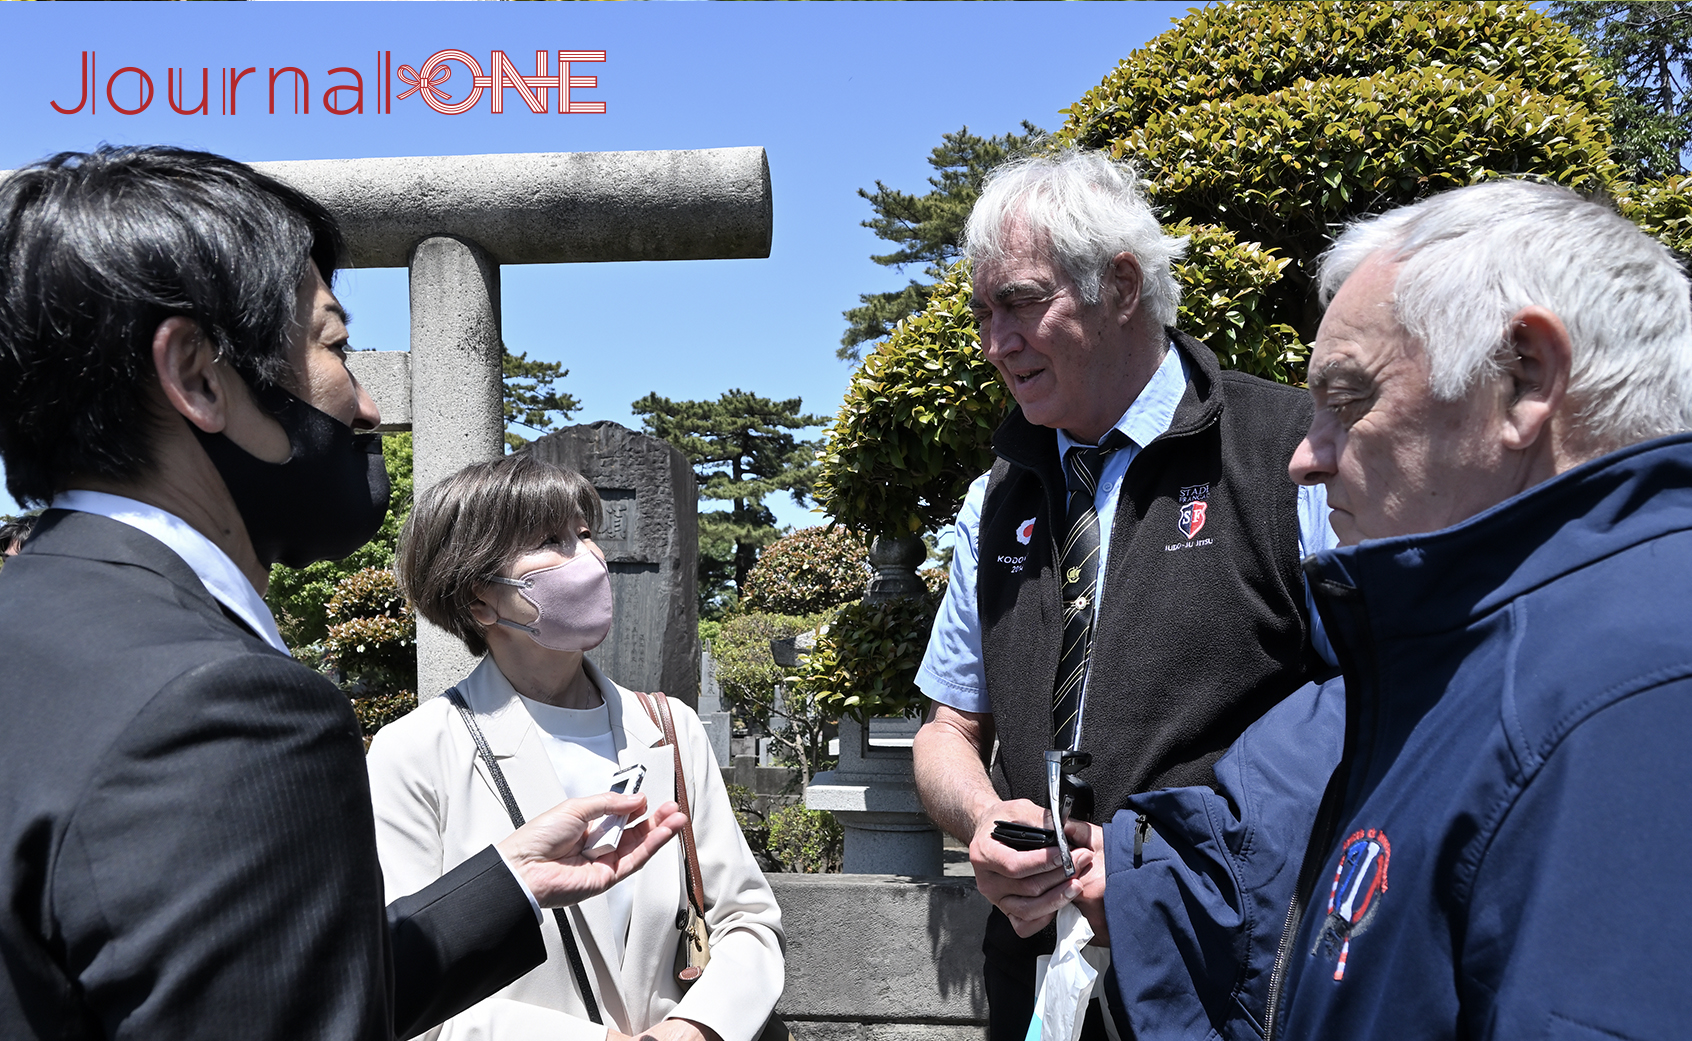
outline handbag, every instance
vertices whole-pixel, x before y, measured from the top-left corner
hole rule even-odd
[[[475,720],[474,714],[456,686],[445,691],[445,696],[459,712],[476,746],[478,755],[482,760],[505,806],[514,828],[521,828],[525,821],[499,765]],[[595,1024],[603,1025],[598,1005],[587,974],[582,956],[563,908],[552,908],[574,977],[589,1020]]]

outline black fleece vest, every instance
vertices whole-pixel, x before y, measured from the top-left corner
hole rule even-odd
[[[1095,621],[1080,744],[1094,759],[1083,775],[1095,789],[1095,821],[1108,820],[1132,794],[1158,787],[1216,783],[1212,766],[1246,727],[1321,668],[1312,648],[1300,569],[1297,494],[1286,467],[1313,414],[1308,393],[1235,372],[1222,372],[1211,349],[1172,329],[1171,337],[1190,365],[1191,378],[1168,431],[1140,450],[1123,480],[1111,535],[1099,616]],[[996,455],[979,528],[978,598],[987,682],[999,744],[997,778],[1011,796],[1046,805],[1043,756],[1052,741],[1051,702],[1062,638],[1060,587],[1054,564],[1067,495],[1054,430],[1029,424],[1018,409],[999,427],[993,442]]]

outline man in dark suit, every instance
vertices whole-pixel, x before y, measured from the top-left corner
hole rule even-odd
[[[667,806],[602,862],[579,856],[587,821],[641,803],[609,795],[562,805],[385,913],[358,727],[344,694],[287,655],[261,597],[271,562],[303,563],[345,555],[373,535],[387,507],[387,480],[375,436],[376,408],[345,367],[346,319],[328,286],[343,248],[333,220],[318,204],[236,162],[164,148],[60,155],[0,183],[0,440],[10,493],[21,503],[50,503],[27,546],[0,574],[0,714],[0,1037],[388,1038],[410,1036],[489,994],[544,959],[539,911],[601,891],[639,866],[682,822]]]

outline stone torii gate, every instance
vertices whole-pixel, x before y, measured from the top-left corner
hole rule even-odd
[[[348,362],[383,412],[383,430],[413,431],[416,490],[421,491],[470,462],[498,457],[504,451],[499,271],[504,264],[746,258],[768,258],[774,224],[768,163],[763,147],[695,150],[592,153],[546,153],[270,162],[251,165],[321,201],[341,222],[353,267],[408,267],[410,279],[410,351],[354,352]],[[455,639],[418,618],[419,697],[427,699],[465,675],[475,663]]]

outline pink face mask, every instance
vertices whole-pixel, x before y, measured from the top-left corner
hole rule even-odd
[[[518,588],[521,596],[537,609],[538,617],[529,625],[499,617],[498,624],[526,632],[539,646],[562,651],[588,651],[600,645],[609,633],[612,622],[612,599],[607,566],[593,553],[581,548],[571,559],[559,564],[531,571],[515,579],[496,576],[489,581]]]

